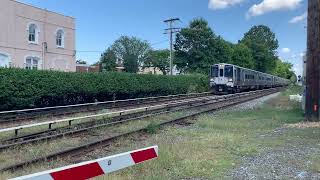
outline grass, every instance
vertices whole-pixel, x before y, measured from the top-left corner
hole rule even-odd
[[[12,127],[20,126],[28,124],[34,124],[42,122],[58,120],[66,119],[75,118],[94,115],[101,115],[93,118],[85,118],[76,120],[72,122],[73,127],[74,126],[83,124],[81,123],[92,122],[96,122],[101,121],[108,122],[109,119],[118,115],[119,114],[115,112],[121,112],[120,110],[116,109],[111,111],[106,109],[95,112],[89,113],[78,113],[71,115],[61,117],[57,118],[49,118],[51,117],[41,118],[41,117],[36,119],[31,123],[19,123],[5,127],[0,127],[0,129],[4,129]],[[19,136],[28,135],[34,133],[41,132],[49,129],[49,125],[47,124],[45,125],[37,126],[21,129],[19,131]],[[129,108],[126,112],[122,112],[122,115],[132,114],[140,112],[144,112],[146,110],[145,109],[141,107],[144,107],[147,105],[143,105],[135,108],[131,110]],[[2,140],[14,137],[14,131],[8,131],[10,132],[1,133],[0,136],[0,140]],[[69,123],[68,121],[64,121],[66,122],[61,122],[53,124],[52,123],[52,128],[59,128],[68,127]],[[160,105],[159,107],[154,105],[150,108],[147,110],[152,110],[161,109]],[[115,113],[113,114],[102,115],[107,113]]]
[[[243,157],[247,157],[254,156],[263,151],[267,147],[276,147],[287,142],[289,137],[293,140],[301,138],[317,141],[311,138],[320,135],[319,129],[306,130],[308,131],[294,129],[283,136],[279,138],[263,138],[263,142],[259,137],[272,132],[276,129],[283,127],[287,124],[293,124],[303,120],[302,114],[298,104],[289,102],[288,95],[293,94],[297,94],[301,89],[296,87],[292,87],[284,92],[276,98],[253,110],[226,113],[210,114],[203,115],[198,118],[192,126],[176,126],[164,128],[158,128],[157,122],[165,120],[169,116],[159,117],[145,121],[137,121],[117,128],[117,131],[128,131],[143,126],[147,127],[149,133],[140,137],[122,139],[105,149],[96,150],[100,158],[106,155],[115,154],[154,145],[159,145],[159,158],[112,174],[98,179],[153,179],[158,180],[191,178],[218,179],[224,179],[227,172],[236,167],[240,166]],[[320,156],[315,156],[311,161],[310,170],[316,172],[320,170]],[[108,130],[104,129],[92,131],[92,133],[103,134],[112,133],[113,129]],[[40,167],[35,167],[28,171],[36,172],[36,169],[47,169],[45,164]],[[9,176],[6,174],[0,174],[0,178]],[[179,114],[171,115],[171,117],[178,116]]]
[[[0,168],[19,162],[32,159],[38,157],[65,149],[77,146],[81,144],[91,142],[92,140],[96,140],[100,138],[104,138],[135,130],[144,127],[148,127],[148,129],[152,129],[152,127],[155,132],[158,128],[158,123],[166,121],[170,119],[179,117],[183,115],[188,112],[178,112],[171,114],[166,114],[160,115],[155,118],[147,118],[140,120],[133,121],[119,125],[104,128],[94,129],[90,131],[85,135],[68,137],[61,138],[47,142],[43,142],[31,144],[9,149],[4,151],[0,152]],[[0,174],[0,179],[7,179],[2,177],[13,177],[36,172],[39,171],[59,167],[73,163],[68,160],[70,159],[64,159],[60,161],[56,161],[49,163],[42,163],[30,168],[26,168],[22,171],[18,171],[13,173],[14,174],[6,173]],[[79,157],[84,160],[90,160],[98,158],[103,157],[105,152],[101,150],[96,156],[92,157]],[[114,148],[111,152],[115,152],[117,148]],[[110,149],[105,151],[110,153]],[[108,153],[104,155],[111,155]]]
[[[266,138],[263,142],[256,137],[269,133],[278,128],[282,127],[286,124],[296,123],[303,120],[302,113],[299,109],[299,105],[288,102],[288,95],[298,92],[299,88],[295,87],[284,92],[278,97],[272,100],[253,111],[244,111],[227,113],[209,114],[199,117],[195,124],[189,127],[172,127],[160,130],[149,138],[143,143],[140,142],[136,144],[157,144],[159,147],[159,158],[155,160],[123,170],[109,176],[97,178],[100,179],[154,179],[158,180],[192,178],[217,179],[225,178],[225,174],[231,169],[240,165],[242,157],[253,156],[261,152],[267,147],[275,147],[285,143],[286,139],[282,138],[276,139]],[[313,166],[315,170],[318,166]]]
[[[320,173],[320,156],[319,155],[311,157],[311,164],[310,169],[311,171],[316,173]]]
[[[151,121],[147,127],[146,131],[151,134],[155,134],[160,128],[160,125],[153,121],[152,122]]]

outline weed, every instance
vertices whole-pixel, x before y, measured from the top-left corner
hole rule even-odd
[[[160,129],[160,125],[156,123],[153,121],[151,122],[150,122],[148,126],[146,128],[147,133],[152,134],[156,134],[159,129]]]

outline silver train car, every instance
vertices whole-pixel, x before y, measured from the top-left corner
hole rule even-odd
[[[212,66],[210,72],[210,87],[211,91],[215,94],[223,94],[236,93],[246,91],[256,90],[276,87],[280,87],[289,85],[290,81],[286,79],[253,70],[245,68],[230,64],[226,64],[222,63],[223,64],[216,64]]]

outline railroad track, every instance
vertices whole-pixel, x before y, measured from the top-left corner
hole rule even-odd
[[[95,129],[108,126],[115,125],[126,122],[154,116],[162,114],[184,110],[201,105],[203,105],[209,101],[218,102],[224,100],[227,96],[210,96],[206,97],[203,97],[196,99],[185,100],[181,101],[177,101],[173,103],[165,103],[160,105],[145,107],[138,108],[129,110],[121,111],[110,113],[93,115],[91,119],[85,122],[76,124],[71,126],[70,123],[65,127],[55,128],[20,136],[0,140],[0,150],[3,150],[12,147],[25,144],[47,140],[51,140],[56,138],[63,137],[76,134]],[[9,131],[20,130],[25,126],[20,126],[7,129],[2,129],[1,131]],[[64,120],[58,120],[64,122],[65,122],[77,119],[81,119],[82,117],[75,118]],[[105,115],[109,115],[110,114],[117,114],[116,116],[110,117],[103,117]],[[50,124],[56,122],[54,121],[52,122],[48,122],[45,124]],[[103,118],[97,119],[93,119],[97,117],[101,117]],[[137,109],[143,110],[136,112]],[[28,125],[30,128],[33,125]],[[45,123],[39,123],[41,125]],[[38,124],[34,124],[35,127]],[[87,118],[87,116],[84,117]]]
[[[163,96],[143,98],[132,99],[122,100],[91,103],[63,106],[50,107],[30,109],[7,111],[0,112],[0,125],[2,124],[18,122],[25,121],[30,121],[41,118],[49,118],[53,117],[58,118],[64,116],[69,116],[80,113],[85,112],[96,112],[105,109],[110,109],[130,107],[140,105],[146,105],[177,100],[181,100],[185,99],[198,97],[202,97],[206,96],[210,94],[208,91],[204,93],[196,93],[175,95]]]
[[[199,109],[191,114],[190,114],[163,122],[159,123],[161,126],[178,122],[186,119],[195,117],[201,114],[206,113],[225,108],[246,102],[257,98],[278,92],[281,89],[271,89],[265,90],[239,94],[231,95],[220,97],[220,100],[216,101],[212,99],[211,101],[205,101],[197,103],[192,106],[186,107],[183,109]],[[54,153],[30,160],[5,167],[0,170],[1,171],[5,171],[14,170],[39,162],[46,161],[50,161],[58,158],[62,158],[68,156],[75,156],[80,155],[85,152],[91,151],[100,146],[103,146],[118,139],[138,133],[144,132],[148,127],[144,127],[132,131],[123,133],[115,136],[97,140],[92,142],[75,147],[58,152]],[[119,121],[115,121],[108,124],[99,124],[103,127],[106,125],[110,126],[111,125],[128,122],[142,117],[140,116],[134,118],[122,119]],[[173,112],[180,110],[178,109],[173,109],[173,110],[155,113],[155,114]],[[98,128],[97,126],[93,128]]]

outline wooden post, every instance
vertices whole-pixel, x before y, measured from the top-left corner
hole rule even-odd
[[[320,87],[319,88],[320,74],[319,68],[320,62],[320,5],[320,0],[308,0],[308,26],[307,49],[307,64],[306,87],[306,121],[319,121]]]

